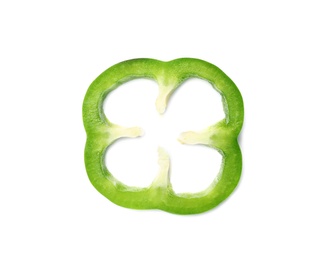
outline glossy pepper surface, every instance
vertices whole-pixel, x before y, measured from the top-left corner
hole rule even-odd
[[[167,62],[151,59],[137,59],[125,61],[117,64],[104,71],[90,86],[86,94],[83,105],[83,117],[87,138],[85,150],[85,164],[90,181],[98,191],[114,203],[124,207],[136,209],[158,209],[177,214],[192,214],[204,212],[215,207],[228,197],[236,187],[240,178],[242,166],[242,160],[240,148],[237,139],[242,127],[244,114],[243,102],[239,90],[229,77],[217,67],[203,60],[188,58],[182,58]],[[162,114],[166,108],[168,100],[174,91],[185,81],[190,78],[199,78],[209,82],[221,96],[225,113],[225,118],[204,130],[199,132],[185,132],[180,135],[179,141],[185,144],[198,144],[205,145],[217,150],[223,156],[223,162],[216,178],[206,190],[195,193],[174,193],[169,178],[169,156],[163,149],[159,148],[159,159],[160,171],[149,187],[143,188],[128,186],[115,178],[105,165],[105,155],[107,148],[120,138],[135,138],[142,134],[141,128],[135,127],[126,128],[110,122],[106,117],[103,110],[103,102],[109,93],[124,83],[137,78],[147,78],[155,80],[159,87],[159,95],[156,101],[157,111]]]

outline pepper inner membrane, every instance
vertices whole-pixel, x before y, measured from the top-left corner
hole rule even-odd
[[[105,164],[112,175],[120,181],[129,186],[144,187],[150,186],[160,170],[158,154],[159,147],[165,151],[170,159],[170,181],[173,189],[176,193],[191,192],[198,192],[206,189],[218,174],[223,160],[218,151],[202,145],[184,145],[177,140],[182,132],[203,130],[221,120],[225,117],[221,96],[207,81],[193,78],[186,81],[173,93],[168,103],[166,111],[161,115],[156,111],[155,102],[158,95],[158,86],[155,81],[147,79],[134,79],[123,84],[113,91],[109,93],[103,104],[104,112],[109,121],[115,124],[127,127],[132,127],[136,126],[142,128],[144,132],[143,136],[135,138],[122,138],[117,140],[107,149],[105,157]]]

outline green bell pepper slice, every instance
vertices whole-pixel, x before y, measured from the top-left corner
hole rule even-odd
[[[151,59],[133,59],[116,64],[105,71],[93,81],[86,93],[83,105],[83,117],[84,125],[87,135],[84,158],[87,173],[92,184],[98,191],[115,204],[132,209],[158,209],[177,214],[191,214],[202,213],[215,207],[223,201],[233,192],[239,181],[242,168],[242,160],[241,151],[237,139],[242,127],[244,115],[243,100],[238,88],[227,75],[214,65],[202,60],[189,58],[182,58],[167,62]],[[124,83],[137,78],[147,78],[155,80],[159,87],[159,94],[155,104],[159,113],[163,113],[167,105],[168,100],[174,91],[186,80],[190,78],[198,78],[208,81],[221,95],[225,113],[225,118],[215,124],[200,132],[185,132],[180,135],[179,141],[185,144],[198,144],[205,145],[217,150],[223,156],[223,162],[216,178],[206,190],[195,193],[174,193],[169,177],[169,155],[160,147],[158,151],[160,171],[149,187],[143,188],[128,186],[115,178],[108,170],[105,165],[105,155],[107,148],[120,138],[135,138],[142,134],[141,128],[135,127],[128,128],[114,124],[107,119],[103,110],[103,102],[108,94]]]

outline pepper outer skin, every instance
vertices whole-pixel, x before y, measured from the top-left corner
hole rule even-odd
[[[134,209],[157,209],[176,214],[195,214],[207,211],[217,206],[229,196],[237,186],[241,175],[242,165],[242,155],[237,139],[242,127],[244,115],[244,110],[242,97],[238,89],[231,79],[215,65],[202,60],[190,58],[182,58],[166,62],[153,59],[142,58],[125,61],[112,66],[95,79],[88,89],[84,99],[83,108],[83,119],[87,137],[84,156],[86,169],[89,178],[94,187],[103,195],[117,205]],[[175,193],[169,180],[169,176],[165,176],[155,179],[149,187],[143,188],[128,186],[115,178],[105,165],[105,158],[106,150],[119,138],[140,136],[139,129],[127,129],[110,122],[106,117],[103,110],[103,102],[108,94],[122,84],[136,78],[147,78],[156,81],[159,86],[162,101],[157,104],[157,110],[163,114],[168,99],[177,88],[185,81],[190,78],[198,78],[208,81],[221,95],[225,113],[225,118],[199,133],[189,132],[183,134],[180,141],[184,143],[205,145],[217,150],[224,158],[219,172],[211,184],[206,190],[195,193]]]

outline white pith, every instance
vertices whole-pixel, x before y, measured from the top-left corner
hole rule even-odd
[[[189,132],[185,132],[181,133],[178,139],[178,141],[182,143],[183,144],[188,144],[192,145],[197,144],[202,144],[207,145],[211,144],[210,133],[209,131],[203,131],[199,132],[187,131]]]
[[[195,95],[195,88],[191,82],[187,83],[174,93],[168,106],[168,98],[174,88],[162,86],[156,89],[156,83],[146,80],[139,80],[140,84],[135,87],[128,87],[126,83],[110,94],[109,101],[104,107],[104,111],[108,119],[119,126],[111,130],[113,137],[131,137],[135,139],[123,139],[112,145],[106,155],[106,163],[109,170],[117,179],[130,186],[146,187],[152,185],[156,187],[165,186],[171,181],[172,188],[177,192],[197,192],[206,189],[219,172],[221,161],[221,155],[213,149],[201,146],[192,146],[182,145],[179,141],[185,144],[209,144],[210,133],[200,131],[222,119],[224,115],[220,95],[213,89],[203,85],[201,89],[210,89],[196,94],[197,99],[191,101]],[[142,138],[136,139],[142,132],[139,127],[120,127],[120,125],[136,125],[141,127],[145,133]],[[198,108],[196,104],[216,104],[210,107],[209,113],[202,107]],[[122,112],[125,108],[125,116],[119,116],[114,112]],[[147,122],[146,118],[151,118],[151,122]],[[137,85],[134,79],[133,85]],[[156,151],[159,145],[158,155]],[[187,164],[186,168],[181,164]],[[117,93],[118,90],[124,94]],[[204,98],[209,98],[208,102]],[[124,174],[119,174],[122,170]]]
[[[111,143],[116,140],[120,138],[134,138],[142,136],[144,134],[144,130],[140,127],[128,127],[118,126],[114,126],[110,132],[110,136],[108,142]]]
[[[169,86],[159,85],[159,93],[155,103],[156,109],[159,114],[163,114],[165,111],[167,106],[168,100],[172,91],[173,91],[173,87],[171,86]]]
[[[168,154],[162,147],[158,147],[158,159],[159,171],[157,175],[152,184],[152,186],[157,187],[167,187],[169,183],[169,176],[170,162],[170,158]]]

